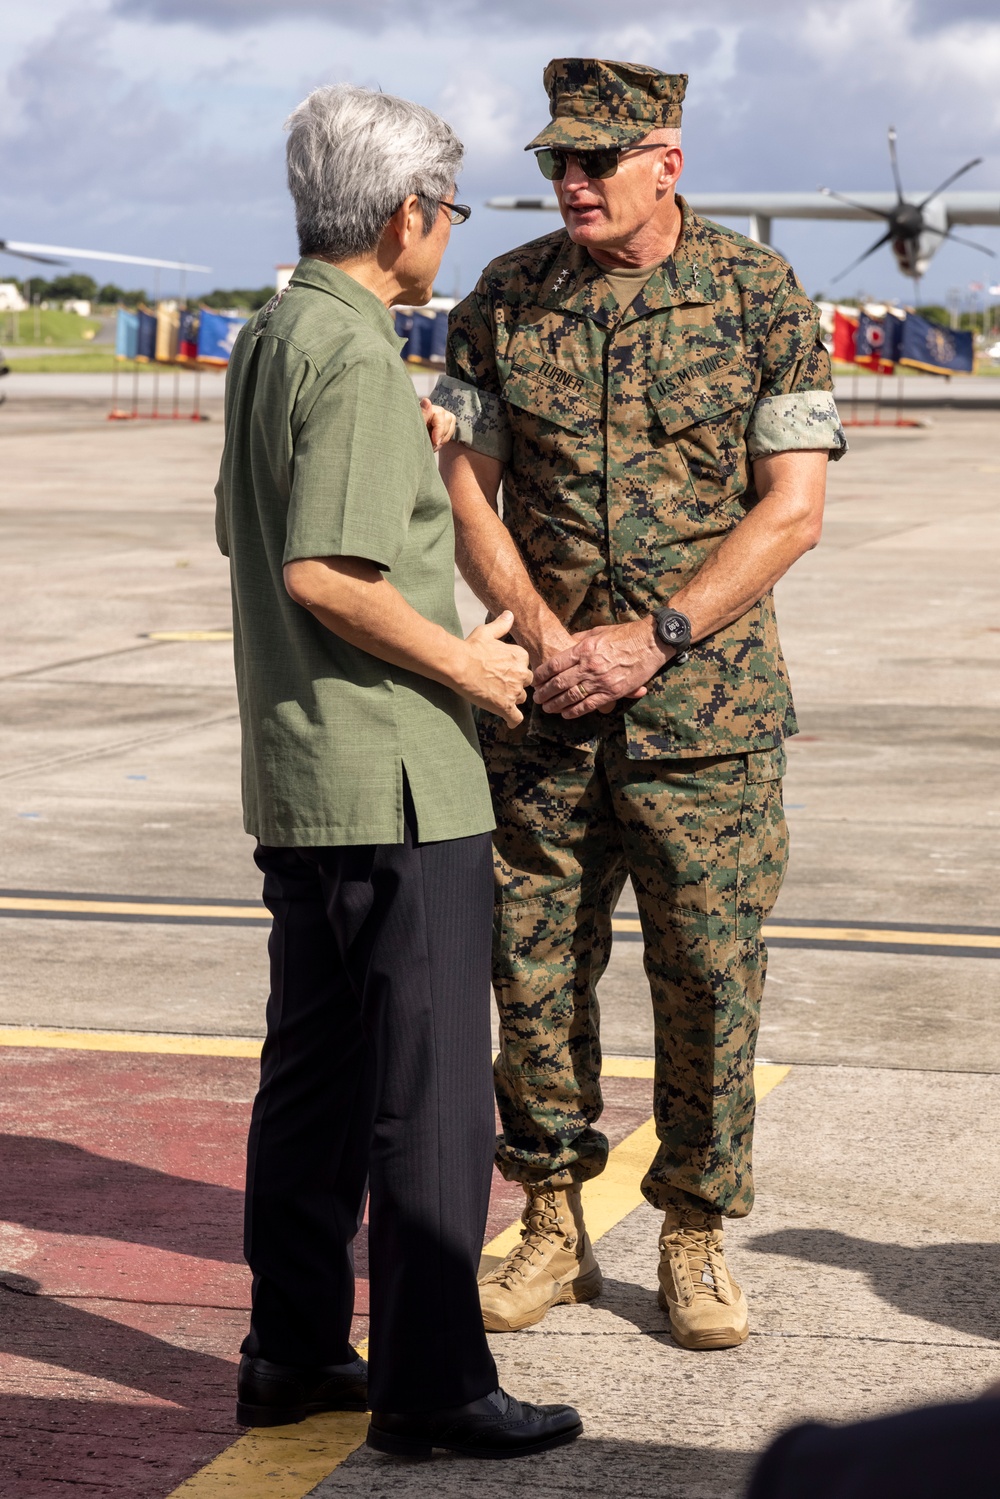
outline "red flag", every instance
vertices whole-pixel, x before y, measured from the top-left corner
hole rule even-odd
[[[843,362],[855,363],[855,343],[858,326],[858,321],[847,316],[834,309],[833,359]]]

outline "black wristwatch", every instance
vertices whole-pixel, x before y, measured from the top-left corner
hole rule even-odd
[[[687,616],[674,608],[666,607],[654,612],[655,631],[658,638],[664,645],[674,650],[676,654],[672,660],[682,663],[686,660],[692,637],[691,623]]]

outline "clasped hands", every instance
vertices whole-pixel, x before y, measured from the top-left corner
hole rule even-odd
[[[534,700],[545,712],[573,720],[593,711],[609,713],[620,699],[640,699],[647,694],[646,684],[676,653],[658,640],[652,616],[641,620],[618,625],[602,626],[571,636],[552,654],[546,655],[533,674]]]

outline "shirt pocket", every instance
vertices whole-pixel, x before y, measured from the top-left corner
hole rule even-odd
[[[678,374],[669,373],[659,376],[648,388],[647,397],[666,436],[673,437],[731,415],[741,420],[741,430],[745,430],[755,399],[754,384],[751,370],[744,361],[735,361],[716,368],[707,379],[692,376],[681,367]]]
[[[599,434],[603,413],[603,387],[584,380],[574,372],[543,360],[535,367],[518,361],[513,364],[501,392],[504,401],[535,419],[584,437]]]
[[[698,496],[700,513],[707,514],[718,503],[720,486],[724,491],[735,477],[746,483],[746,432],[755,402],[753,373],[745,361],[722,362],[708,376],[681,378],[671,372],[660,376],[647,389],[647,399],[654,411],[653,441],[673,445],[683,459],[690,480]]]

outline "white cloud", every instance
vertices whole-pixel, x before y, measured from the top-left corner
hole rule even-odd
[[[452,125],[470,153],[480,160],[487,162],[522,148],[529,136],[524,123],[524,97],[509,84],[481,71],[463,71],[460,77],[451,79],[440,92],[435,107]]]
[[[812,189],[822,180],[843,191],[890,186],[884,128],[896,123],[906,185],[930,187],[970,155],[984,154],[988,162],[961,186],[1000,184],[1000,30],[994,0],[762,0],[618,0],[488,0],[190,0],[37,0],[18,8],[0,69],[0,233],[27,239],[99,243],[126,251],[184,255],[214,263],[220,284],[261,283],[275,260],[294,254],[291,214],[282,175],[282,120],[315,84],[345,79],[413,97],[449,117],[468,146],[460,193],[476,209],[471,224],[453,234],[447,285],[461,255],[461,285],[469,285],[483,262],[516,242],[557,226],[554,218],[494,214],[481,207],[486,195],[540,191],[542,180],[522,149],[547,116],[541,69],[553,55],[619,56],[690,75],[684,121],[689,189]],[[813,290],[868,243],[869,226],[784,226],[778,234]],[[952,245],[934,260],[926,291],[981,275],[988,264]],[[867,265],[872,290],[890,297],[903,290],[885,250]],[[995,230],[972,235],[996,243]]]

